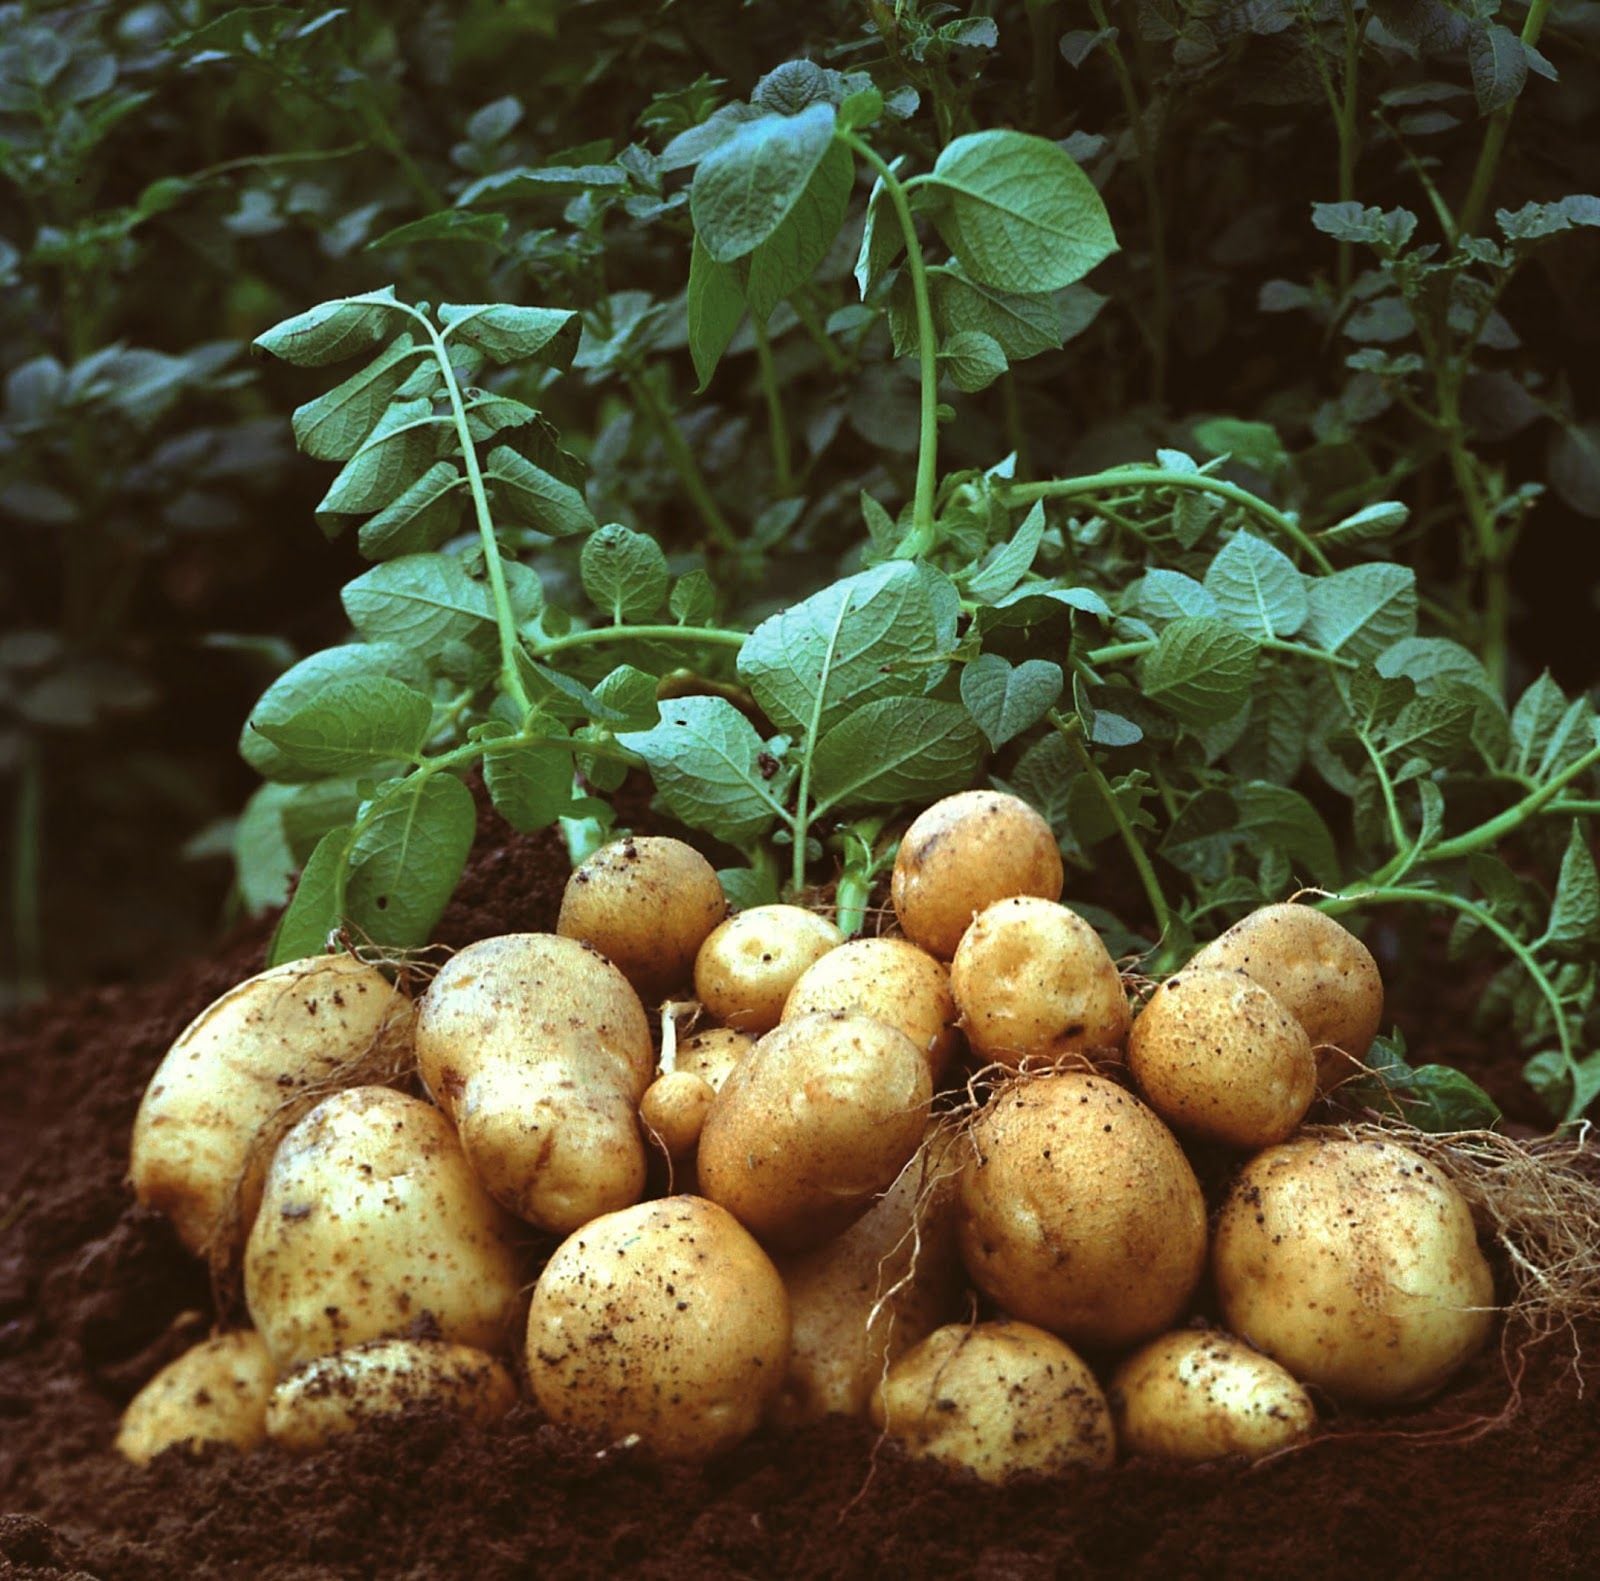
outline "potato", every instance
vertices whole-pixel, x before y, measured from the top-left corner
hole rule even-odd
[[[787,1021],[761,1039],[730,1075],[710,1108],[699,1140],[698,1173],[701,1194],[724,1207],[767,1244],[791,1251],[814,1246],[843,1230],[866,1211],[874,1197],[890,1185],[917,1149],[927,1122],[933,1085],[921,1052],[897,1029],[865,1015],[815,1014]]]
[[[973,1325],[955,1324],[939,1329],[895,1363],[873,1397],[874,1422],[914,1455],[966,1467],[987,1482],[999,1483],[1020,1473],[1055,1475],[1075,1465],[1108,1470],[1117,1450],[1109,1407],[1091,1370],[1061,1339],[1027,1323],[1003,1321]]]
[[[674,838],[649,836],[621,839],[598,850],[571,873],[564,893],[556,933],[591,946],[615,964],[645,1001],[653,1004],[690,979],[697,954],[706,938],[727,916],[727,902],[713,867],[692,847]]]
[[[454,1122],[472,1170],[494,1198],[519,1217],[546,1229],[565,1233],[599,1214],[639,1200],[646,1178],[646,1153],[636,1111],[653,1073],[655,1059],[645,1010],[618,968],[576,940],[545,934],[515,934],[480,940],[457,953],[438,973],[421,1002],[416,1037],[419,1068],[427,1087]]]
[[[710,1027],[678,1040],[673,1069],[694,1073],[715,1090],[719,1090],[734,1067],[754,1047],[755,1039],[748,1034],[728,1028]]]
[[[272,1393],[266,1416],[266,1433],[273,1442],[287,1449],[302,1452],[317,1449],[377,1418],[403,1415],[417,1407],[437,1407],[484,1426],[498,1420],[517,1402],[517,1387],[507,1367],[487,1353],[468,1346],[433,1340],[391,1339],[374,1341],[316,1359],[287,1376]]]
[[[731,1448],[755,1429],[782,1382],[790,1344],[790,1312],[782,1280],[766,1253],[730,1213],[696,1196],[673,1196],[602,1216],[569,1237],[550,1258],[535,1287],[528,1320],[526,1358],[529,1382],[538,1404],[551,1419],[613,1442],[635,1434],[655,1453],[670,1459],[704,1459]]]
[[[1076,1345],[1111,1348],[1129,1345],[1167,1329],[1182,1314],[1204,1268],[1207,1231],[1205,1203],[1194,1173],[1174,1137],[1140,1101],[1109,1080],[1072,1072],[1019,1079],[991,1100],[974,1120],[960,1182],[961,1250],[972,1279],[1009,1314],[1059,1333]]]
[[[935,1081],[949,1064],[957,1045],[955,1002],[951,995],[948,973],[944,965],[905,939],[865,938],[851,941],[823,956],[797,980],[785,1004],[782,1021],[825,1012],[851,1012],[873,1017],[903,1032],[924,1054]]]
[[[1315,1407],[1304,1389],[1283,1367],[1231,1337],[1214,1331],[1184,1330],[1155,1339],[1121,1364],[1107,1390],[1120,1446],[1125,1453],[1178,1462],[1198,1463],[1236,1455],[1254,1460],[1309,1437],[1316,1423]]]
[[[1014,796],[992,790],[972,790],[948,796],[928,807],[911,823],[900,842],[891,882],[891,899],[901,927],[908,939],[943,960],[951,959],[975,914],[1001,899],[1027,895],[1059,902],[1065,878],[1059,845],[1050,825],[1030,805]]]
[[[1494,1321],[1492,1274],[1479,1247],[1467,1203],[1437,1168],[1395,1142],[1309,1136],[1263,1151],[1247,1165],[1236,1180],[1217,1223],[1212,1269],[1226,1326],[1296,1375],[1342,1401],[1379,1405],[1417,1400],[1434,1392],[1483,1346]]]
[[[959,943],[951,967],[951,988],[961,1014],[960,1026],[980,1059],[1016,1067],[1025,1060],[1059,1062],[1065,1057],[1120,1049],[1129,1029],[1130,1011],[1118,971],[1102,941],[1089,924],[1065,906],[1035,897],[1013,897],[990,905],[977,916]]]
[[[1192,968],[1170,977],[1154,994],[1134,1022],[1128,1042],[1128,1065],[1151,1108],[1180,1132],[1227,1145],[1255,1149],[1283,1141],[1298,1127],[1316,1093],[1316,1062],[1304,1029],[1269,992],[1241,972]]]
[[[774,1028],[781,1019],[786,998],[800,976],[821,957],[842,943],[841,931],[824,917],[793,905],[767,905],[744,910],[720,924],[703,942],[694,962],[695,993],[709,1012],[728,1027],[759,1035]]]
[[[142,1466],[171,1445],[227,1444],[248,1452],[265,1439],[268,1404],[276,1379],[275,1368],[259,1333],[241,1329],[200,1342],[157,1373],[128,1404],[122,1417],[114,1447],[127,1459]]]
[[[658,1077],[646,1091],[640,1105],[640,1118],[648,1134],[672,1160],[683,1160],[695,1151],[707,1115],[716,1095],[715,1090],[700,1076],[687,1070],[674,1070]]]
[[[361,1341],[420,1333],[494,1351],[504,1345],[518,1308],[519,1270],[512,1246],[513,1223],[475,1180],[447,1119],[429,1104],[386,1088],[361,1087],[338,1093],[315,1107],[285,1136],[269,1169],[261,1207],[245,1251],[245,1293],[250,1314],[281,1374]]]
[[[1357,1073],[1381,1025],[1384,1003],[1383,986],[1376,963],[1364,944],[1335,920],[1310,906],[1278,903],[1254,911],[1203,948],[1191,959],[1190,968],[1240,970],[1273,994],[1302,1025],[1317,1056],[1319,1087],[1324,1091]]]
[[[363,1079],[353,1070],[369,1055],[400,1065],[410,1041],[411,1003],[376,970],[349,954],[293,961],[247,979],[207,1007],[179,1036],[155,1072],[138,1111],[132,1138],[130,1181],[140,1202],[169,1216],[187,1248],[200,1255],[237,1249],[249,1232],[270,1152],[269,1129],[295,1101],[321,1088]]]

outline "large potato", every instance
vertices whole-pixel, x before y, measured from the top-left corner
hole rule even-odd
[[[338,1093],[313,1109],[284,1137],[268,1173],[262,1203],[245,1252],[245,1294],[251,1315],[280,1373],[366,1340],[424,1334],[495,1351],[505,1344],[518,1307],[519,1272],[511,1241],[514,1225],[474,1178],[448,1120],[431,1105],[386,1088],[362,1087]]]
[[[985,1481],[999,1483],[1022,1472],[1054,1476],[1074,1465],[1107,1470],[1115,1460],[1116,1444],[1109,1407],[1089,1367],[1057,1337],[1029,1324],[1003,1321],[973,1325],[956,1324],[939,1329],[894,1364],[872,1399],[873,1420],[912,1454],[968,1468]]]
[[[726,1026],[757,1035],[773,1029],[782,1017],[785,1001],[798,978],[819,959],[843,942],[837,926],[818,914],[793,905],[769,905],[747,909],[721,923],[702,943],[694,963],[695,992],[710,1013]]]
[[[951,965],[951,988],[961,1013],[960,1023],[974,1052],[984,1060],[1016,1067],[1025,1060],[1057,1063],[1066,1057],[1120,1049],[1128,1031],[1131,1012],[1116,966],[1093,928],[1069,908],[1045,899],[1017,896],[992,904],[978,915],[961,940]]]
[[[962,1253],[974,1281],[1009,1314],[1062,1334],[1075,1345],[1112,1348],[1131,1344],[1168,1328],[1183,1312],[1204,1268],[1207,1232],[1205,1203],[1194,1173],[1174,1137],[1140,1101],[1108,1079],[1060,1072],[1014,1082],[985,1106],[972,1125],[960,1188]]]
[[[1239,1175],[1218,1220],[1212,1268],[1227,1327],[1335,1399],[1371,1404],[1411,1401],[1433,1393],[1484,1344],[1494,1321],[1494,1285],[1465,1201],[1438,1169],[1396,1142],[1308,1136],[1258,1154]]]
[[[116,1439],[116,1450],[135,1464],[144,1465],[171,1445],[228,1444],[245,1451],[256,1447],[265,1439],[268,1405],[277,1375],[262,1337],[250,1329],[220,1334],[193,1347],[157,1373],[125,1408]]]
[[[674,1196],[602,1216],[573,1234],[556,1250],[539,1278],[529,1311],[526,1358],[529,1382],[537,1402],[550,1418],[614,1442],[635,1433],[651,1450],[670,1459],[703,1459],[731,1448],[755,1429],[783,1380],[790,1342],[790,1313],[783,1282],[767,1255],[745,1229],[723,1209],[698,1197]]]
[[[178,1037],[154,1074],[138,1111],[132,1138],[130,1180],[139,1201],[169,1216],[186,1246],[197,1254],[226,1252],[242,1244],[256,1210],[275,1123],[283,1126],[330,1087],[375,1079],[380,1062],[397,1068],[409,1047],[411,1003],[374,968],[344,953],[290,962],[248,979],[208,1006]]]
[[[903,932],[914,943],[946,961],[952,957],[975,914],[998,900],[1030,895],[1054,902],[1061,898],[1064,874],[1059,845],[1050,825],[1030,805],[1014,796],[992,790],[972,790],[948,796],[928,807],[912,822],[900,842],[891,882],[891,899]]]
[[[561,1233],[640,1198],[648,1164],[636,1112],[655,1068],[648,1021],[637,995],[617,968],[577,940],[542,934],[516,934],[484,939],[460,951],[440,970],[422,1000],[415,1036],[419,1067],[428,1089],[454,1121],[474,1172],[495,1199],[521,1218]]]
[[[701,1194],[727,1209],[767,1244],[791,1250],[817,1245],[860,1217],[915,1153],[927,1121],[932,1090],[928,1067],[920,1051],[897,1029],[863,1015],[817,1014],[786,1021],[765,1036],[733,1071],[712,1103],[699,1139],[698,1174]]]

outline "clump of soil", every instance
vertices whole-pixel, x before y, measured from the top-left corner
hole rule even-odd
[[[993,1489],[878,1447],[866,1425],[839,1420],[796,1433],[765,1432],[707,1468],[657,1466],[634,1452],[595,1452],[523,1405],[494,1429],[472,1429],[424,1411],[367,1430],[313,1456],[168,1453],[141,1470],[110,1451],[120,1407],[153,1372],[207,1330],[210,1299],[205,1270],[184,1253],[166,1223],[133,1207],[123,1183],[132,1118],[151,1070],[189,1017],[261,964],[267,932],[252,928],[153,987],[105,990],[38,1008],[16,1021],[0,1050],[8,1106],[0,1128],[0,1510],[0,1577],[137,1581],[247,1577],[259,1581],[405,1576],[410,1581],[631,1574],[648,1577],[968,1576],[1013,1581],[1105,1571],[1120,1576],[1225,1576],[1591,1574],[1600,1540],[1600,1373],[1583,1396],[1570,1347],[1546,1343],[1528,1357],[1517,1415],[1490,1431],[1473,1431],[1502,1413],[1509,1391],[1500,1356],[1485,1354],[1439,1402],[1392,1419],[1336,1417],[1310,1446],[1260,1467],[1186,1471],[1143,1465]],[[468,877],[437,935],[455,947],[490,933],[552,927],[567,866],[557,839],[512,836],[486,811]],[[1452,1049],[1480,1080],[1501,1081],[1511,1056]]]

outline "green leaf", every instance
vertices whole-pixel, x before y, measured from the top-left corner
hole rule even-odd
[[[961,699],[995,750],[1042,719],[1060,696],[1065,680],[1060,666],[1048,660],[1029,659],[1017,666],[997,654],[985,653],[963,667],[960,683]]]
[[[1433,768],[1445,767],[1455,760],[1467,745],[1475,708],[1471,701],[1447,692],[1418,697],[1404,707],[1384,733],[1384,754],[1404,764],[1410,759],[1420,759]]]
[[[1388,1038],[1376,1038],[1366,1058],[1367,1073],[1338,1087],[1339,1098],[1403,1120],[1420,1130],[1435,1134],[1492,1127],[1500,1118],[1500,1112],[1490,1097],[1464,1074],[1452,1068],[1436,1064],[1415,1068],[1405,1060],[1403,1048]]]
[[[337,906],[338,879],[344,867],[354,829],[348,824],[329,830],[320,840],[304,868],[289,905],[277,925],[267,954],[268,967],[325,953],[330,936],[341,924]]]
[[[1289,459],[1276,430],[1268,424],[1223,417],[1205,421],[1196,425],[1194,431],[1197,442],[1213,456],[1230,456],[1245,465],[1270,476],[1281,470]]]
[[[428,552],[453,536],[460,518],[465,478],[454,463],[442,460],[434,465],[386,507],[363,522],[357,539],[361,555],[370,560],[384,560],[402,555]]]
[[[483,475],[493,486],[493,498],[510,519],[558,538],[592,532],[597,524],[581,491],[531,462],[509,446],[500,446],[489,453]]]
[[[1485,117],[1514,102],[1524,87],[1528,73],[1528,60],[1520,37],[1502,24],[1491,22],[1475,26],[1467,39],[1467,56],[1479,114]]]
[[[420,654],[435,653],[449,641],[469,641],[484,634],[482,628],[495,621],[489,584],[471,577],[460,561],[449,555],[433,553],[404,556],[381,564],[346,585],[341,596],[346,612],[357,631],[370,641],[392,642]]]
[[[447,340],[477,348],[494,363],[505,364],[530,359],[559,370],[569,369],[577,349],[582,329],[580,316],[574,311],[502,304],[459,305],[441,304],[437,316],[446,327]]]
[[[1381,501],[1370,505],[1344,518],[1319,534],[1323,542],[1340,544],[1364,542],[1385,537],[1403,527],[1409,519],[1409,508],[1401,502]]]
[[[867,202],[862,239],[854,271],[861,297],[865,300],[873,287],[894,263],[905,246],[904,234],[881,176],[875,180]],[[890,162],[890,171],[898,177],[905,163],[904,155]]]
[[[1162,631],[1155,648],[1140,662],[1140,681],[1146,696],[1172,711],[1184,724],[1199,728],[1235,717],[1248,698],[1258,652],[1254,639],[1219,619],[1186,617],[1173,621]]]
[[[1008,364],[1005,353],[997,340],[982,331],[962,330],[951,336],[939,349],[938,359],[956,387],[966,393],[974,393],[985,388],[1007,371]]]
[[[1576,1073],[1576,1092],[1574,1092],[1574,1074],[1560,1052],[1551,1050],[1534,1056],[1524,1064],[1522,1075],[1556,1119],[1565,1119],[1568,1114],[1581,1115],[1600,1097],[1600,1050],[1578,1061]]]
[[[344,461],[354,456],[376,427],[402,383],[410,376],[419,359],[428,355],[427,348],[418,348],[409,332],[399,337],[368,365],[319,398],[296,408],[291,423],[298,447],[314,459]]]
[[[673,588],[669,600],[669,611],[680,625],[703,626],[715,615],[716,595],[714,586],[705,570],[695,569],[682,576]]]
[[[1579,821],[1574,819],[1568,844],[1561,865],[1545,942],[1555,949],[1591,947],[1600,942],[1600,876],[1597,872],[1594,854]]]
[[[357,297],[328,301],[281,322],[254,339],[254,346],[297,366],[322,366],[367,352],[387,334],[393,331],[404,311],[396,300],[392,285]]]
[[[346,892],[347,920],[355,931],[383,947],[408,949],[427,943],[463,872],[476,828],[476,810],[471,793],[461,781],[446,773],[410,775],[384,798],[382,806],[351,847]]]
[[[1008,359],[1021,360],[1060,348],[1063,343],[1061,316],[1053,296],[1046,294],[1029,295],[996,290],[968,278],[957,266],[941,266],[927,271],[935,323],[941,335],[947,338],[965,331],[981,333],[995,340]]]
[[[1418,603],[1415,572],[1408,567],[1390,563],[1358,565],[1314,580],[1309,587],[1309,613],[1302,638],[1325,651],[1361,661],[1371,661],[1392,644],[1415,633]]]
[[[837,237],[845,219],[855,172],[849,150],[842,143],[832,143],[780,226],[750,253],[744,291],[753,316],[764,324],[779,303],[809,281]]]
[[[248,914],[256,917],[287,902],[296,865],[284,824],[283,807],[294,794],[293,787],[268,782],[257,787],[236,819],[232,846],[240,897]]]
[[[367,513],[382,509],[426,472],[437,456],[443,420],[435,417],[431,401],[401,399],[390,404],[368,437],[341,469],[316,509],[319,516]]]
[[[619,164],[564,164],[539,167],[521,166],[491,173],[471,183],[459,193],[456,202],[464,208],[488,198],[496,198],[511,202],[574,197],[590,192],[627,187],[629,179],[628,171]]]
[[[697,392],[705,391],[744,314],[745,304],[736,273],[732,268],[713,259],[697,234],[693,239],[687,299],[687,318],[690,349],[698,381]]]
[[[1162,855],[1175,866],[1206,882],[1217,882],[1225,873],[1230,852],[1259,858],[1266,852],[1281,852],[1299,876],[1324,884],[1338,880],[1337,852],[1327,825],[1305,797],[1284,786],[1257,782],[1234,783],[1226,791],[1214,786],[1192,798],[1171,825],[1162,845]]]
[[[493,806],[520,833],[532,833],[550,826],[570,808],[573,798],[573,748],[564,738],[531,742],[515,741],[491,745],[483,759],[485,781]]]
[[[1010,540],[990,551],[966,580],[966,592],[978,602],[991,603],[1010,594],[1032,567],[1042,540],[1046,525],[1046,517],[1042,501],[1036,501]]]
[[[1311,695],[1308,689],[1275,672],[1254,689],[1245,731],[1227,755],[1232,772],[1244,778],[1287,784],[1295,778],[1303,764],[1311,731]]]
[[[732,912],[778,903],[780,896],[776,880],[770,873],[752,868],[717,869],[717,876]]]
[[[1221,617],[1259,637],[1285,638],[1293,635],[1305,623],[1309,610],[1304,580],[1290,559],[1267,541],[1239,530],[1216,555],[1206,573],[1204,588],[1211,596]]]
[[[458,209],[447,209],[396,227],[365,243],[362,251],[371,252],[392,248],[400,248],[424,242],[473,243],[493,246],[501,242],[509,225],[507,216],[497,213],[471,213]]]
[[[296,767],[323,775],[362,773],[418,754],[428,733],[433,713],[429,698],[401,682],[377,675],[336,681],[322,688],[312,699],[283,720],[254,726]]]
[[[615,523],[598,529],[584,543],[581,558],[581,575],[584,588],[593,603],[616,624],[644,621],[658,612],[667,598],[670,576],[664,554],[654,539]]]
[[[923,802],[969,786],[984,753],[983,735],[963,707],[925,698],[890,698],[866,704],[847,714],[819,739],[812,759],[812,788],[817,800],[816,814],[835,807],[891,806],[908,801]]]

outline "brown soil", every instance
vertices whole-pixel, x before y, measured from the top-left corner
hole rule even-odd
[[[1498,1356],[1484,1356],[1441,1402],[1390,1420],[1338,1419],[1309,1447],[1262,1467],[1176,1471],[1133,1462],[1113,1472],[992,1489],[876,1447],[867,1427],[841,1420],[794,1434],[765,1433],[709,1468],[660,1467],[633,1453],[597,1453],[522,1406],[499,1428],[472,1431],[426,1414],[376,1426],[314,1457],[170,1452],[140,1471],[109,1451],[120,1405],[209,1323],[207,1281],[162,1222],[132,1206],[122,1183],[131,1118],[151,1069],[190,1015],[259,964],[266,933],[257,927],[153,987],[111,989],[41,1007],[16,1022],[0,1052],[8,1102],[0,1133],[0,1510],[0,1578],[100,1577],[108,1581],[401,1577],[416,1581],[630,1573],[650,1577],[971,1575],[1001,1581],[1063,1576],[1478,1576],[1591,1574],[1600,1544],[1600,1374],[1580,1399],[1569,1352],[1551,1345],[1529,1359],[1520,1411],[1508,1425],[1465,1438],[1460,1430],[1503,1409],[1508,1387]],[[508,837],[487,818],[468,879],[439,931],[446,943],[552,923],[565,863],[552,837]],[[1491,1087],[1511,1091],[1514,1062],[1481,1047],[1450,1051]]]

